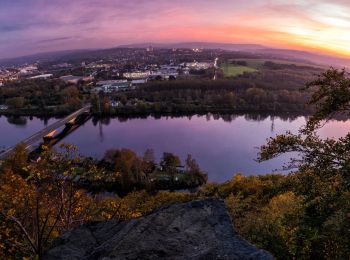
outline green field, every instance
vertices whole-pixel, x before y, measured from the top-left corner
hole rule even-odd
[[[248,59],[242,58],[244,59],[230,59],[229,61],[233,62],[236,61],[244,61],[246,62],[248,67],[254,68],[258,69],[261,68],[266,61],[270,61],[279,64],[285,64],[289,65],[293,64],[297,66],[305,66],[314,68],[318,68],[322,69],[326,68],[324,66],[307,63],[303,62],[293,61],[284,60],[276,59]]]
[[[245,72],[256,72],[257,70],[257,69],[245,66],[243,66],[232,64],[228,64],[226,63],[221,65],[221,69],[223,70],[225,76],[228,77],[232,77],[240,75],[244,73]]]

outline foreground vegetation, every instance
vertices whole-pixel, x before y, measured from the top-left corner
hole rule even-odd
[[[242,236],[258,246],[271,252],[278,259],[347,259],[350,254],[350,175],[350,133],[339,139],[321,139],[317,134],[317,130],[327,118],[337,112],[350,111],[350,79],[345,72],[332,69],[324,73],[316,80],[307,85],[308,89],[313,91],[311,102],[316,105],[317,111],[298,135],[288,133],[271,138],[261,149],[258,160],[268,160],[284,153],[297,152],[300,156],[291,160],[290,167],[295,167],[295,171],[288,175],[245,176],[237,174],[228,182],[221,184],[207,184],[195,193],[132,191],[125,196],[93,194],[79,184],[82,170],[79,157],[72,156],[69,149],[62,153],[45,152],[38,162],[28,162],[24,153],[20,150],[2,164],[0,178],[0,257],[5,259],[40,256],[55,238],[64,232],[87,222],[114,218],[123,219],[138,217],[164,204],[176,201],[186,201],[206,197],[213,197],[224,199],[235,226]],[[141,176],[131,163],[135,158],[128,153],[124,156],[119,150],[110,152],[106,158],[112,165],[116,175],[127,176],[136,181]],[[97,166],[89,165],[83,172],[85,176],[97,176],[105,178]],[[177,160],[174,156],[164,155],[163,166],[174,168]],[[187,168],[198,169],[192,158],[188,158]]]
[[[152,150],[147,150],[144,157],[138,157],[133,151],[126,149],[108,150],[102,161],[77,156],[76,148],[71,145],[62,145],[59,152],[46,150],[42,151],[39,160],[31,161],[21,145],[0,165],[0,259],[12,257],[15,259],[28,256],[40,256],[43,252],[49,246],[53,239],[64,232],[89,221],[93,221],[114,218],[122,219],[136,217],[165,202],[193,197],[187,194],[163,193],[156,194],[158,190],[165,189],[169,190],[194,188],[206,183],[206,174],[202,172],[195,160],[189,155],[186,160],[185,166],[181,167],[181,161],[176,155],[166,152],[158,165],[155,162]],[[138,200],[144,198],[156,201],[140,205]],[[128,200],[135,196],[136,200],[133,207]],[[140,192],[131,192],[143,189],[146,191]],[[108,192],[115,195],[102,195]]]

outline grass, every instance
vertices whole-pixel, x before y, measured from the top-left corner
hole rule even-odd
[[[257,69],[250,67],[246,66],[242,66],[233,64],[229,64],[225,63],[226,64],[222,64],[221,68],[223,71],[225,76],[228,77],[234,77],[242,74],[245,72],[256,72],[257,70]]]

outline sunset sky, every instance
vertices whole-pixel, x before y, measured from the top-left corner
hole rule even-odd
[[[172,42],[195,41],[236,43],[256,43],[274,47],[307,50],[350,57],[350,0],[344,0],[224,0],[123,0],[0,0],[0,58],[13,57],[34,53],[58,50],[114,47],[122,44],[148,42]]]

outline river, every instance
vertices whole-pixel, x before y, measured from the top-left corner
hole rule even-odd
[[[101,158],[107,149],[116,148],[129,148],[141,155],[149,148],[154,150],[157,157],[160,158],[163,152],[171,152],[177,154],[184,161],[187,154],[191,154],[197,161],[202,169],[208,172],[209,181],[223,182],[232,178],[233,174],[239,172],[245,175],[255,175],[276,172],[281,172],[282,165],[287,162],[288,156],[281,157],[267,162],[259,163],[255,161],[259,146],[265,143],[266,139],[289,130],[296,134],[299,127],[305,124],[305,117],[285,117],[250,115],[233,115],[221,117],[211,115],[187,117],[164,117],[156,118],[152,117],[128,119],[110,118],[101,120],[91,119],[74,132],[65,138],[63,142],[77,145],[81,154]],[[0,116],[0,147],[9,147],[19,142],[57,120],[53,118],[44,120],[36,117],[23,117],[17,118]],[[350,128],[350,121],[334,121],[329,122],[320,132],[321,136],[328,137],[339,137],[345,135]]]

